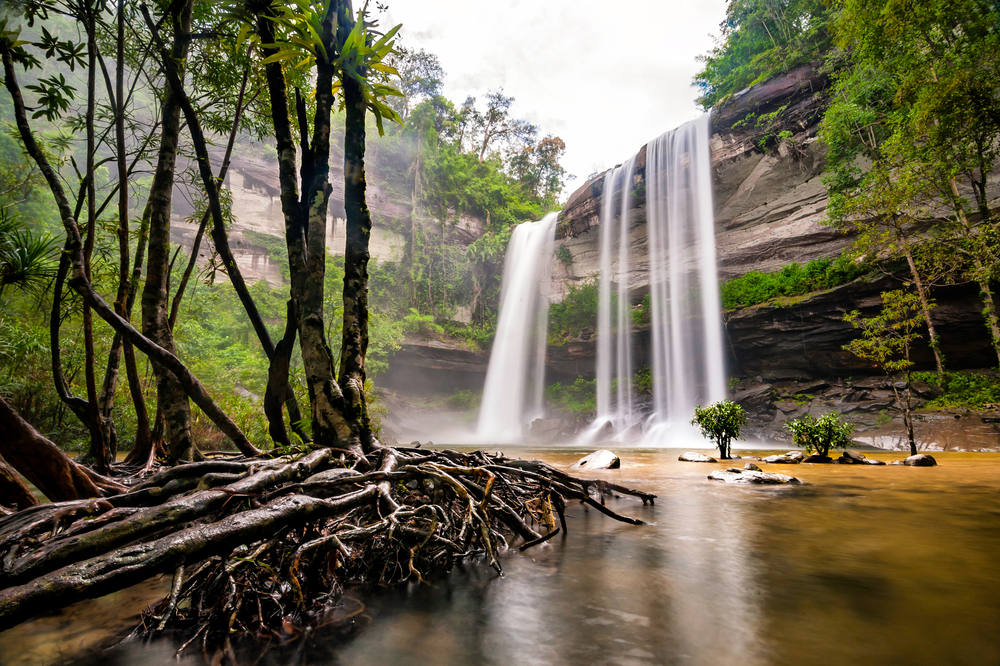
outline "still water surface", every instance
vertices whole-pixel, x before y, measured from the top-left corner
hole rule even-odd
[[[610,500],[612,508],[650,522],[642,528],[621,524],[580,506],[569,507],[569,536],[503,560],[506,575],[499,580],[487,566],[470,565],[430,584],[357,596],[366,605],[354,640],[332,649],[317,635],[310,650],[297,647],[270,663],[451,665],[482,664],[704,664],[708,665],[823,664],[1000,664],[1000,455],[976,453],[941,453],[936,468],[818,465],[766,466],[799,477],[805,484],[797,487],[738,487],[705,480],[711,469],[730,466],[677,462],[678,450],[622,450],[623,468],[591,474],[658,494],[654,507],[629,498]],[[100,636],[122,628],[121,614],[134,612],[167,588],[167,580],[107,599],[84,603],[0,634],[0,664],[13,666],[71,662]],[[99,664],[173,664],[171,647],[163,643],[99,656]],[[536,457],[566,467],[582,452],[564,449],[507,449],[509,456]],[[887,461],[899,455],[868,454]]]

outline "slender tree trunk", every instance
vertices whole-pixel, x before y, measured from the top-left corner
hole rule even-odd
[[[0,45],[0,53],[4,68],[4,84],[11,96],[18,131],[27,153],[34,160],[53,195],[67,235],[65,256],[69,259],[71,274],[69,284],[97,314],[141,351],[154,363],[161,365],[175,376],[186,393],[245,455],[255,455],[259,453],[231,419],[222,411],[205,390],[203,385],[176,356],[141,334],[125,320],[117,315],[114,311],[96,292],[87,277],[83,267],[82,241],[77,223],[59,177],[36,142],[28,121],[26,107],[18,84],[11,52]]]
[[[314,118],[313,142],[310,146],[304,112],[298,113],[300,129],[302,194],[300,199],[296,174],[296,152],[289,115],[287,90],[280,62],[272,62],[265,65],[278,156],[282,211],[285,219],[292,297],[298,317],[300,345],[311,407],[313,436],[318,444],[350,450],[355,455],[361,455],[360,441],[346,415],[345,398],[335,378],[332,353],[326,340],[323,316],[323,299],[326,252],[325,241],[328,204],[331,188],[329,182],[329,143],[333,72],[332,65],[317,64],[317,106]],[[322,23],[323,37],[330,51],[333,45],[331,36],[339,4],[333,1]],[[257,24],[263,45],[275,43],[273,23],[262,15]],[[275,49],[264,47],[265,57],[275,54]]]
[[[1000,318],[998,318],[996,306],[993,297],[993,293],[989,285],[986,281],[979,281],[980,294],[984,304],[983,315],[990,334],[992,345],[1000,363]]]
[[[345,270],[343,293],[344,306],[342,343],[340,356],[339,383],[343,389],[349,417],[358,424],[362,444],[367,448],[374,444],[365,395],[366,370],[365,363],[369,340],[368,323],[368,278],[369,244],[372,222],[366,202],[365,147],[365,124],[366,106],[360,82],[348,76],[343,77],[346,118],[345,147],[345,191],[346,231]]]
[[[149,465],[162,445],[162,440],[153,436],[146,406],[143,383],[139,376],[133,346],[129,339],[123,338],[123,352],[130,391],[137,418],[137,427],[136,440],[132,450],[124,461],[130,464]],[[148,213],[141,216],[136,245],[136,253],[134,258],[125,310],[124,321],[130,320],[138,290],[142,267],[145,257],[145,250],[148,239],[149,219]]]
[[[914,260],[910,248],[904,241],[904,251],[914,282],[921,306],[921,311],[928,329],[929,345],[934,355],[939,382],[944,386],[946,378],[943,357],[940,348],[940,344],[931,315],[931,311],[928,294]]]
[[[0,455],[0,508],[12,509],[16,511],[38,504],[37,500],[15,470]]]
[[[161,140],[157,164],[147,202],[149,218],[149,250],[145,284],[141,301],[143,333],[154,342],[176,356],[176,350],[168,322],[170,220],[180,128],[181,111],[175,92],[168,84],[163,91]],[[194,460],[199,454],[192,438],[190,406],[185,393],[174,375],[154,361],[153,366],[157,379],[158,404],[163,413],[167,454],[172,462]],[[191,27],[193,0],[186,0],[176,9],[177,13],[173,16],[174,42],[171,57],[180,63],[186,58],[188,50],[187,36]]]

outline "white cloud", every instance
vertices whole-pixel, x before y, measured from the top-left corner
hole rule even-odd
[[[571,192],[594,170],[621,163],[652,138],[698,116],[700,111],[694,102],[698,92],[690,84],[700,65],[694,58],[710,49],[725,12],[725,0],[680,1],[674,0],[626,0],[609,9],[610,3],[593,0],[391,0],[384,26],[402,23],[404,43],[437,54],[445,71],[445,95],[457,102],[499,87],[516,98],[512,112],[539,126],[542,133],[558,134],[568,145],[563,165],[578,178],[567,186]]]

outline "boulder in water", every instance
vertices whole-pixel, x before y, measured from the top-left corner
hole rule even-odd
[[[869,459],[861,453],[854,451],[844,451],[841,457],[836,461],[840,464],[855,464],[878,465],[885,465],[884,461]]]
[[[924,466],[928,467],[937,465],[936,461],[930,454],[919,454],[907,457],[903,462],[904,465],[911,466]]]
[[[760,467],[753,462],[747,462],[744,466],[744,470],[755,471],[762,471]]]
[[[616,469],[620,468],[621,464],[620,458],[610,450],[598,450],[582,458],[570,466],[570,469]]]
[[[802,483],[796,478],[788,475],[773,473],[768,473],[760,471],[747,469],[730,468],[724,471],[720,470],[712,472],[707,479],[721,481],[728,483],[745,484],[792,485]]]
[[[679,461],[709,463],[714,463],[718,462],[715,458],[696,452],[685,452],[678,457]]]
[[[778,454],[769,456],[762,459],[763,462],[773,464],[797,464],[801,462],[801,454],[798,452],[790,452],[793,453],[799,453],[799,457],[795,457],[789,454]]]
[[[802,463],[820,463],[827,464],[832,462],[832,458],[828,456],[824,456],[817,454],[812,454],[802,459]]]

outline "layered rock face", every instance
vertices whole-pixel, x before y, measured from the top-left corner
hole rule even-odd
[[[826,149],[817,136],[830,81],[807,64],[741,93],[713,112],[711,145],[719,280],[732,279],[753,270],[771,272],[791,263],[836,256],[853,240],[823,223],[828,198],[822,181]],[[844,312],[857,309],[869,315],[878,311],[881,291],[900,287],[898,280],[886,279],[857,282],[813,296],[724,313],[729,374],[802,379],[870,374],[872,367],[841,349],[857,334],[842,320]],[[548,292],[553,301],[559,302],[571,288],[598,279],[600,210],[605,180],[602,173],[572,193],[560,218],[556,246],[568,249],[572,262],[554,261]],[[939,307],[933,312],[949,367],[956,369],[995,364],[974,289],[952,287],[935,291]],[[631,219],[629,288],[636,302],[648,291],[649,275],[644,192],[646,147],[638,150]],[[577,375],[594,377],[595,346],[591,339],[548,349],[550,374],[561,381]],[[649,351],[648,331],[638,328],[634,333],[633,356],[640,368]],[[925,368],[931,361],[929,353],[921,347],[914,359]]]

